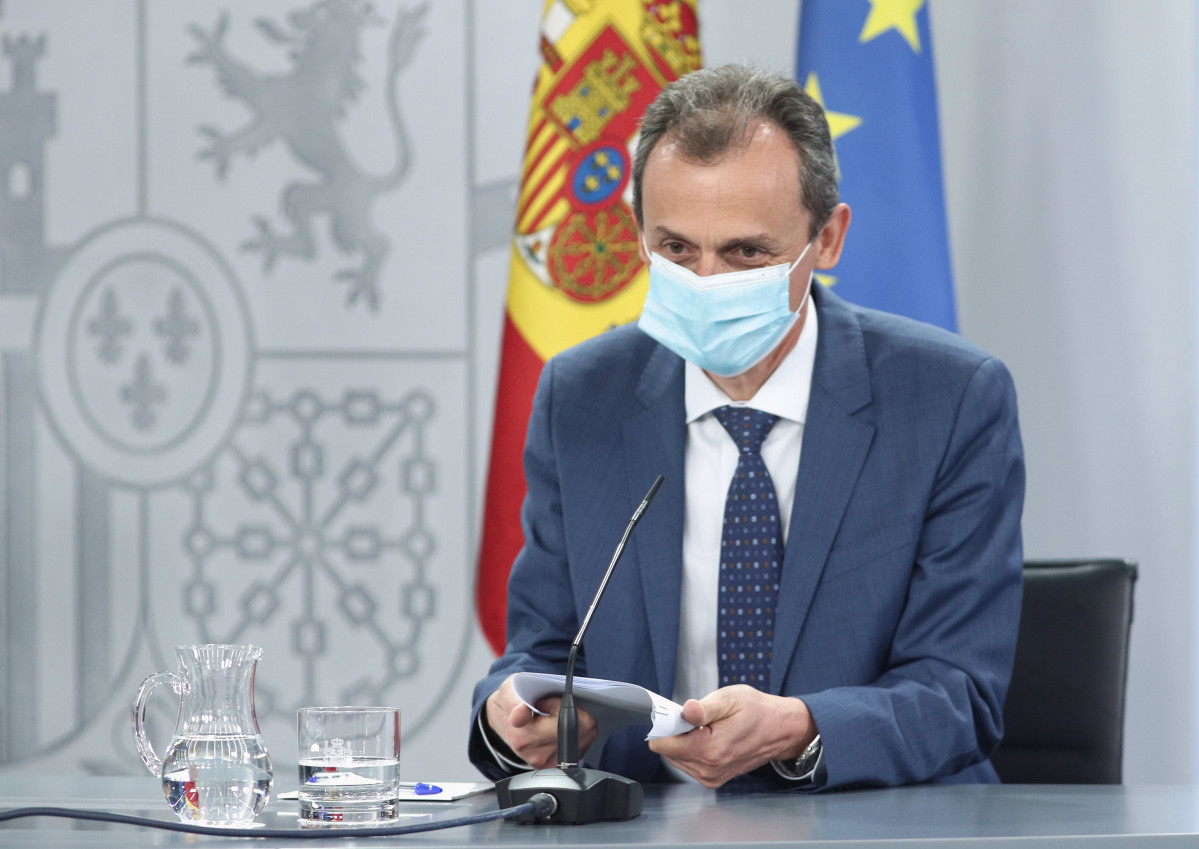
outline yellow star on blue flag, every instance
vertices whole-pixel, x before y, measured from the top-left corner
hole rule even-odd
[[[839,164],[841,197],[852,209],[852,221],[842,258],[835,269],[837,293],[848,300],[956,330],[956,315],[945,212],[929,14],[926,0],[802,0],[796,77],[827,110]]]
[[[892,30],[898,32],[908,43],[914,52],[920,53],[920,40],[916,15],[925,4],[925,0],[869,0],[871,8],[859,36],[859,41],[864,43]]]
[[[824,111],[829,126],[831,138],[834,142],[840,137],[858,127],[862,122],[861,117],[833,111],[826,106],[820,86],[817,74],[813,72],[808,74],[807,80],[804,84],[804,91],[816,101]]]

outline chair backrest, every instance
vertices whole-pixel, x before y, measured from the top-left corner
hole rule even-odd
[[[1122,776],[1123,727],[1133,591],[1138,565],[1126,559],[1025,562],[1022,614],[1012,679],[1004,709],[1005,737],[990,759],[1004,783],[1121,784]]]

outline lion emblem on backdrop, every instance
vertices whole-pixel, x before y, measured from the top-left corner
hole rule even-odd
[[[373,312],[378,311],[380,269],[390,250],[390,242],[372,223],[371,214],[375,199],[396,189],[407,175],[413,158],[399,109],[398,88],[399,75],[411,61],[422,35],[427,5],[399,10],[388,41],[385,102],[395,142],[395,163],[386,174],[368,174],[352,160],[336,128],[366,87],[359,73],[361,33],[366,26],[386,23],[362,0],[319,0],[288,15],[286,26],[261,17],[254,23],[268,41],[289,49],[290,66],[284,74],[259,73],[229,53],[224,44],[229,15],[223,13],[210,31],[193,24],[188,30],[198,43],[188,63],[212,65],[224,94],[245,104],[253,113],[248,123],[228,133],[210,125],[198,128],[207,145],[197,155],[213,163],[218,179],[225,180],[231,161],[277,141],[285,145],[293,157],[319,176],[315,181],[294,180],[282,192],[281,207],[286,226],[279,229],[265,216],[254,217],[254,233],[241,248],[261,255],[264,271],[270,273],[280,256],[310,259],[315,256],[314,223],[318,216],[327,216],[332,242],[340,251],[360,258],[360,264],[337,272],[336,279],[347,286],[346,303],[363,303]]]

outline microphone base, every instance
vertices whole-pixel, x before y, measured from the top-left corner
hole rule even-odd
[[[536,793],[546,793],[554,797],[558,804],[556,811],[547,817],[537,818],[530,814],[515,817],[518,823],[584,824],[602,821],[623,821],[632,819],[642,812],[644,804],[644,793],[640,784],[634,780],[603,771],[574,766],[551,768],[524,773],[500,780],[496,784],[499,807],[504,808],[522,804]]]

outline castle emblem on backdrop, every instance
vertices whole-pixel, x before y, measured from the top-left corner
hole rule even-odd
[[[352,160],[335,126],[367,87],[358,72],[362,31],[366,26],[384,24],[367,3],[356,0],[320,0],[288,14],[288,27],[263,18],[254,22],[267,40],[290,49],[290,68],[284,75],[255,71],[226,50],[224,43],[229,17],[224,13],[210,32],[195,24],[188,29],[199,44],[188,62],[212,65],[224,94],[247,105],[254,114],[248,123],[229,133],[210,126],[199,127],[207,143],[198,156],[212,161],[218,178],[224,181],[231,159],[281,141],[298,162],[320,175],[318,181],[296,180],[287,185],[280,199],[287,229],[278,231],[264,215],[254,217],[255,233],[241,247],[260,254],[265,271],[270,272],[281,255],[307,259],[315,257],[314,218],[327,215],[332,241],[340,251],[361,257],[360,265],[337,272],[336,279],[348,285],[347,304],[363,303],[373,312],[378,310],[380,270],[390,250],[390,240],[372,225],[371,212],[375,199],[396,189],[406,177],[413,159],[396,98],[400,73],[411,61],[424,30],[421,23],[428,6],[399,10],[388,43],[385,102],[396,148],[393,168],[383,175],[368,174]]]
[[[47,49],[47,36],[2,35],[0,50],[11,69],[11,88],[0,92],[0,292],[20,292],[38,296],[38,315],[34,329],[36,373],[12,377],[0,398],[7,420],[0,419],[0,445],[4,442],[3,428],[34,420],[33,394],[12,393],[33,378],[40,383],[36,397],[61,442],[76,459],[109,483],[156,487],[212,455],[237,412],[248,375],[249,329],[237,282],[203,239],[174,223],[129,218],[109,220],[72,245],[49,245],[46,230],[47,143],[58,133],[58,95],[40,88],[36,70]],[[32,480],[9,475],[0,497],[11,498]]]

